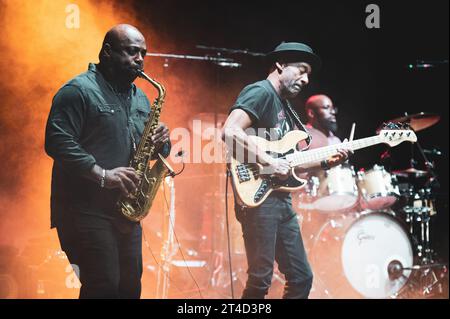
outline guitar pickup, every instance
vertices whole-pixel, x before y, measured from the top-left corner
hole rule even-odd
[[[242,164],[236,166],[236,173],[240,183],[244,182],[249,181],[251,180],[250,173],[246,165]]]

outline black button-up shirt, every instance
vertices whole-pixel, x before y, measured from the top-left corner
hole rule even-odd
[[[127,92],[119,92],[105,79],[95,64],[89,64],[88,71],[79,75],[68,82],[58,91],[54,97],[49,117],[47,122],[45,146],[46,151],[54,160],[52,175],[51,216],[52,227],[69,214],[84,213],[98,215],[108,218],[113,218],[117,213],[116,204],[120,191],[103,189],[96,183],[83,176],[96,164],[103,168],[108,169],[124,166],[128,166],[133,152],[133,143],[138,144],[142,135],[145,124],[151,110],[150,103],[143,91],[132,84]],[[163,156],[168,156],[170,149],[170,143],[166,143],[161,152]]]

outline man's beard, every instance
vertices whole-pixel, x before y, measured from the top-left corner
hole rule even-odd
[[[338,129],[338,125],[337,122],[328,120],[326,119],[321,119],[319,122],[322,127],[327,130],[333,132],[331,133],[336,134]]]
[[[303,91],[303,86],[299,86],[301,87],[297,90],[294,85],[293,83],[283,83],[282,87],[281,85],[281,90],[280,95],[285,98],[292,99],[296,97],[299,93]]]

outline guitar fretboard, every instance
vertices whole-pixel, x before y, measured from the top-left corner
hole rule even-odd
[[[310,163],[319,162],[328,158],[333,155],[337,154],[337,149],[348,149],[353,151],[364,148],[374,145],[382,143],[381,137],[377,136],[379,135],[360,139],[349,142],[341,143],[302,152],[296,152],[292,154],[287,155],[286,158],[291,164],[291,166],[298,166]]]

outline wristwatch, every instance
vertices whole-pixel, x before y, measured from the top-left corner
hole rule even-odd
[[[323,160],[322,162],[321,160],[321,168],[324,170],[328,170],[330,168],[328,164],[328,161],[327,160]]]

